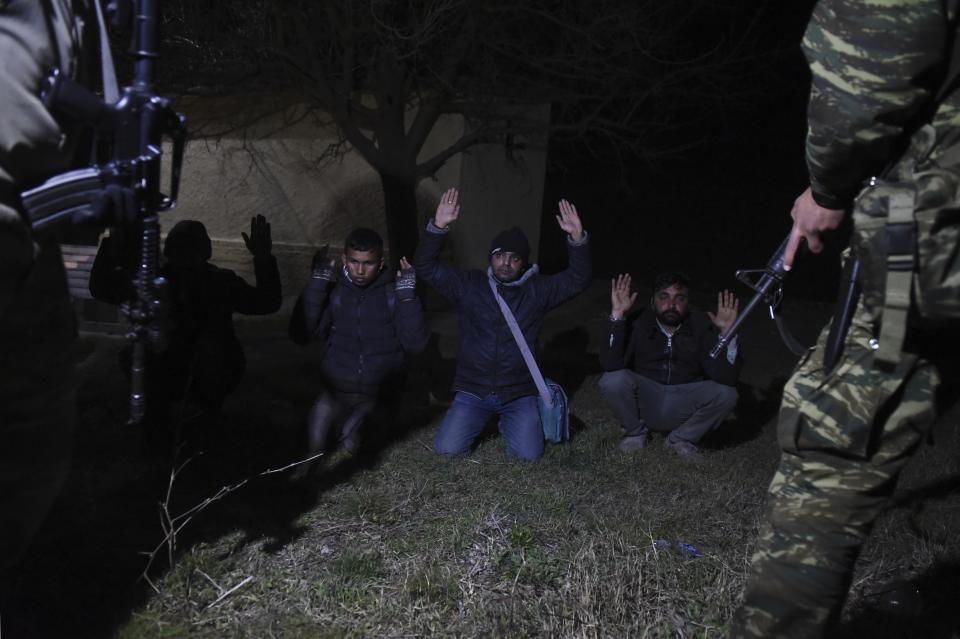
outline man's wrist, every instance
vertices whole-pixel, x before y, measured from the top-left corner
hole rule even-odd
[[[619,322],[624,320],[623,314],[619,314],[615,312],[611,312],[609,316],[609,320],[612,322]]]
[[[440,227],[436,223],[434,219],[428,220],[427,231],[439,234],[445,234],[449,232],[449,226]]]

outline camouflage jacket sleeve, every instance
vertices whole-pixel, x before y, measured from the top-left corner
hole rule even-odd
[[[947,70],[945,57],[952,27],[942,0],[887,0],[881,3],[862,0],[821,0],[816,7],[804,36],[803,46],[812,74],[808,114],[806,157],[814,199],[822,206],[838,209],[848,206],[865,179],[883,169],[922,118],[929,117],[934,95]]]

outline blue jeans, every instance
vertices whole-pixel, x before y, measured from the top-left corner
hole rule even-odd
[[[482,398],[467,392],[458,391],[434,438],[434,451],[442,455],[454,455],[466,453],[494,415],[499,416],[499,430],[506,443],[508,454],[526,460],[536,460],[542,456],[544,448],[544,436],[538,409],[537,396],[533,395],[521,397],[504,403],[496,394],[489,394]]]

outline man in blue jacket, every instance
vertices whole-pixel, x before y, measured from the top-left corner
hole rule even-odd
[[[575,207],[564,199],[560,201],[557,222],[568,235],[569,266],[563,272],[550,276],[540,275],[536,264],[529,265],[530,245],[524,233],[516,227],[500,232],[491,243],[488,269],[464,271],[438,261],[438,257],[449,226],[459,217],[458,191],[452,187],[444,193],[433,220],[429,223],[415,254],[414,263],[418,275],[457,306],[460,316],[460,341],[454,385],[455,397],[435,436],[434,449],[441,456],[465,453],[495,415],[499,418],[499,429],[505,440],[508,453],[521,459],[534,460],[543,455],[544,438],[538,410],[537,389],[491,289],[493,283],[510,308],[532,352],[546,312],[583,291],[589,282],[591,271],[588,241]]]
[[[314,258],[310,281],[303,290],[291,321],[291,337],[297,342],[324,341],[326,346],[320,365],[324,387],[309,413],[308,428],[310,455],[326,452],[333,436],[352,454],[358,453],[363,442],[363,431],[375,410],[385,402],[390,391],[396,392],[401,380],[406,353],[420,353],[430,339],[422,308],[415,292],[416,274],[405,258],[401,258],[401,270],[394,275],[384,264],[382,238],[375,230],[357,227],[347,236],[339,266],[336,259],[327,259],[325,248],[318,251]],[[303,464],[294,477],[301,478],[309,473],[311,464]]]
[[[738,301],[732,293],[723,290],[718,296],[718,308],[716,314],[691,308],[688,301],[689,282],[683,273],[669,272],[656,276],[651,303],[628,328],[625,317],[638,295],[631,291],[631,277],[624,273],[612,281],[611,294],[612,307],[607,338],[602,341],[600,357],[605,372],[600,381],[600,388],[607,402],[622,425],[624,436],[619,445],[621,452],[633,452],[645,447],[648,429],[668,432],[664,445],[680,456],[697,462],[701,459],[696,443],[708,432],[717,427],[734,408],[737,401],[736,385],[740,367],[736,337],[719,357],[712,359],[709,354],[717,339],[737,318]]]

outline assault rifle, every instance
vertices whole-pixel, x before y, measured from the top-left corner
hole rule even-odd
[[[140,240],[131,299],[121,307],[131,326],[129,337],[134,343],[131,374],[130,423],[138,423],[144,418],[146,397],[145,370],[147,347],[160,348],[163,338],[162,324],[164,280],[159,275],[159,213],[176,205],[186,134],[186,118],[174,110],[169,100],[156,94],[154,84],[158,36],[158,0],[108,0],[106,12],[114,29],[130,32],[130,53],[133,59],[132,83],[118,92],[107,40],[105,20],[98,0],[94,0],[99,25],[103,64],[104,95],[102,99],[83,85],[54,71],[41,95],[50,112],[87,124],[94,130],[99,147],[107,149],[104,162],[51,177],[44,183],[21,194],[21,200],[35,231],[63,224],[91,223],[128,229]],[[172,141],[169,195],[161,193],[161,158],[164,138]]]
[[[736,271],[735,276],[755,291],[754,295],[741,311],[732,325],[719,337],[717,342],[710,352],[710,357],[715,359],[722,352],[737,333],[741,324],[761,301],[767,304],[770,316],[774,321],[787,348],[797,355],[801,355],[810,350],[798,342],[789,332],[778,312],[782,298],[782,287],[787,271],[784,267],[784,257],[789,235],[781,244],[763,269],[743,269]]]

